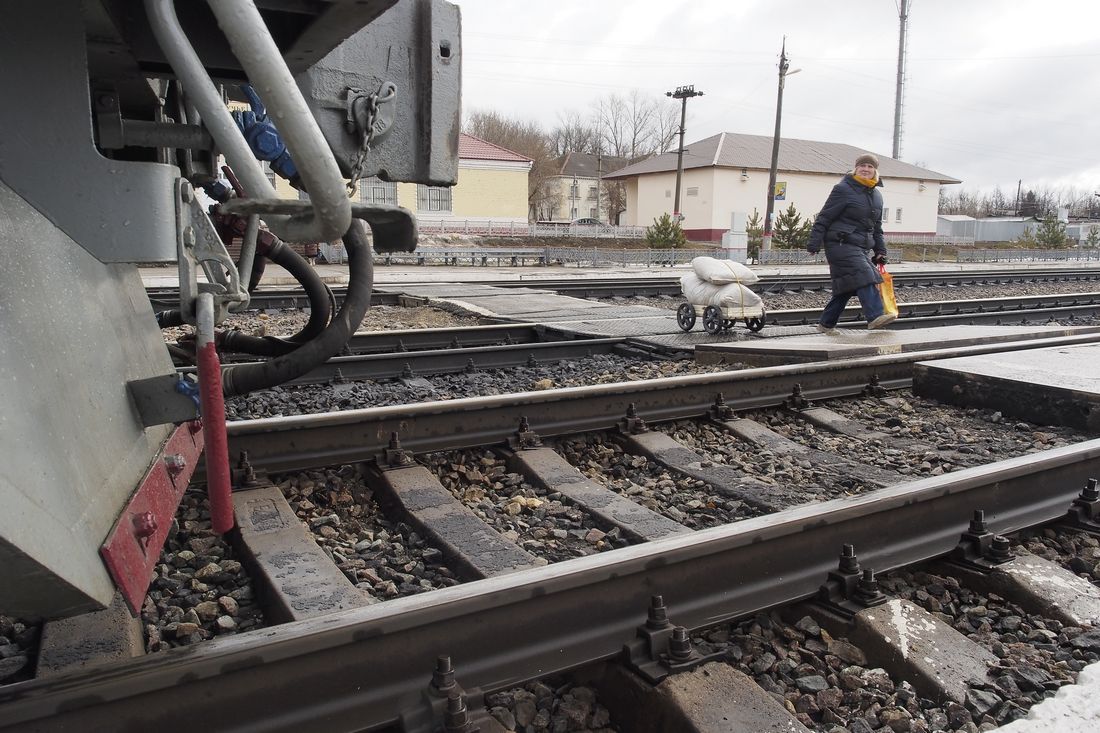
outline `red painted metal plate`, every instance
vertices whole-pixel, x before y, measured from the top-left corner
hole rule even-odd
[[[171,526],[178,505],[199,461],[203,446],[202,423],[194,421],[178,426],[164,443],[138,487],[123,510],[100,550],[100,554],[111,576],[134,616],[139,614],[156,563]]]

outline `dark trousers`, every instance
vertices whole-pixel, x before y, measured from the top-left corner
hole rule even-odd
[[[819,321],[820,325],[830,328],[835,327],[850,299],[854,296],[858,297],[865,319],[868,323],[885,313],[884,305],[876,284],[870,284],[853,291],[841,293],[834,293],[826,305]]]

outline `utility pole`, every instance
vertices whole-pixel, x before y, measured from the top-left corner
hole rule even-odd
[[[800,68],[788,72],[789,60],[785,54],[785,37],[784,35],[779,67],[775,126],[766,205],[762,251],[770,251],[771,247],[775,192],[779,151],[782,109],[782,102],[786,76],[799,72]]]
[[[602,171],[602,153],[599,147],[597,149],[597,176],[596,199],[596,219],[602,222],[601,205]]]
[[[907,23],[910,0],[898,0],[900,29],[899,34],[899,47],[897,67],[897,74],[894,121],[892,157],[900,160],[902,127],[902,109],[905,73],[905,52],[907,36]]]
[[[681,183],[683,171],[683,161],[687,98],[703,96],[703,91],[696,92],[693,85],[679,87],[673,92],[666,92],[666,96],[682,100],[682,106],[681,121],[679,131],[679,137],[680,141],[677,159],[677,169],[674,205],[674,218],[678,222],[683,219],[680,208],[681,194]]]

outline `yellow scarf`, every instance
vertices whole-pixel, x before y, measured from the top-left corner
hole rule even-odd
[[[874,188],[878,183],[878,178],[877,173],[874,178],[870,179],[865,178],[860,176],[853,173],[853,177],[856,181],[865,186],[869,188]]]

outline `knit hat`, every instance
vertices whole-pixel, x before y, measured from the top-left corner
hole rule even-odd
[[[857,167],[862,164],[870,164],[877,170],[879,167],[879,160],[874,154],[866,153],[857,157],[853,167]]]

